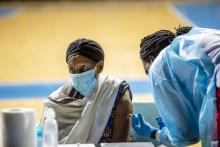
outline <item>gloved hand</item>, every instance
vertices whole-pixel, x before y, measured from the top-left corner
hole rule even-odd
[[[136,115],[135,113],[133,116],[132,114],[132,125],[133,129],[137,132],[137,134],[144,136],[149,139],[153,139],[151,137],[152,132],[158,131],[157,130],[157,129],[153,127],[147,122],[146,122],[141,114]]]
[[[164,126],[165,128],[165,125],[161,117],[157,117],[159,118],[156,118],[157,124],[159,125],[160,131]]]

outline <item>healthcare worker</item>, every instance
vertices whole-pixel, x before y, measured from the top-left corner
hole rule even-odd
[[[132,120],[132,128],[140,135],[142,135],[150,139],[159,141],[159,142],[168,146],[187,146],[201,141],[203,147],[219,146],[218,142],[220,135],[219,107],[220,91],[220,30],[192,27],[183,27],[178,29],[176,34],[175,34],[168,30],[161,30],[142,39],[140,46],[140,54],[146,73],[149,74],[149,79],[150,79],[156,106],[164,122],[165,126],[160,130],[156,129],[147,122],[146,122],[141,114],[133,115]]]

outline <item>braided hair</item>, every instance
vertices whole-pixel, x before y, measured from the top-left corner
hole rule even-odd
[[[175,28],[176,32],[176,36],[180,36],[181,35],[186,34],[193,28],[189,26],[185,26],[183,27],[179,26],[178,28]]]
[[[141,40],[140,49],[141,47],[140,54],[141,59],[148,63],[151,62],[153,62],[149,60],[153,58],[152,57],[155,59],[160,52],[162,50],[172,42],[175,37],[175,34],[172,32],[168,30],[160,30],[148,36],[145,37]]]
[[[152,63],[155,58],[157,57],[161,50],[162,50],[166,47],[171,44],[171,43],[177,36],[185,34],[189,32],[192,28],[193,27],[185,26],[183,27],[179,26],[176,30],[176,34],[168,30],[161,30],[154,33],[145,37],[141,40],[140,47],[141,48],[140,52],[140,56],[142,60],[148,63]]]

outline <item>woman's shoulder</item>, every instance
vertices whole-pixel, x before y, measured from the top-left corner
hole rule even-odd
[[[125,83],[123,84],[127,83],[127,84],[129,83],[125,80],[121,78],[110,75],[102,75],[99,77],[106,79],[106,81],[113,82],[113,81],[119,83],[117,84]]]
[[[76,92],[75,88],[74,90],[72,83],[71,85],[71,81],[67,81],[56,90],[51,93],[48,97],[49,100],[53,100],[55,102],[61,102],[59,103],[63,102],[65,103],[73,100],[70,98],[73,96],[70,96],[71,94]]]
[[[71,90],[73,86],[71,81],[69,80],[65,82],[60,88],[60,90],[65,91],[71,92],[69,91]]]

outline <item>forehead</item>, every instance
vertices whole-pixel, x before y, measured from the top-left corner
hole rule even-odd
[[[81,55],[76,55],[72,57],[67,61],[67,64],[72,66],[80,64],[94,65],[95,63],[95,62],[86,57],[85,57]]]

